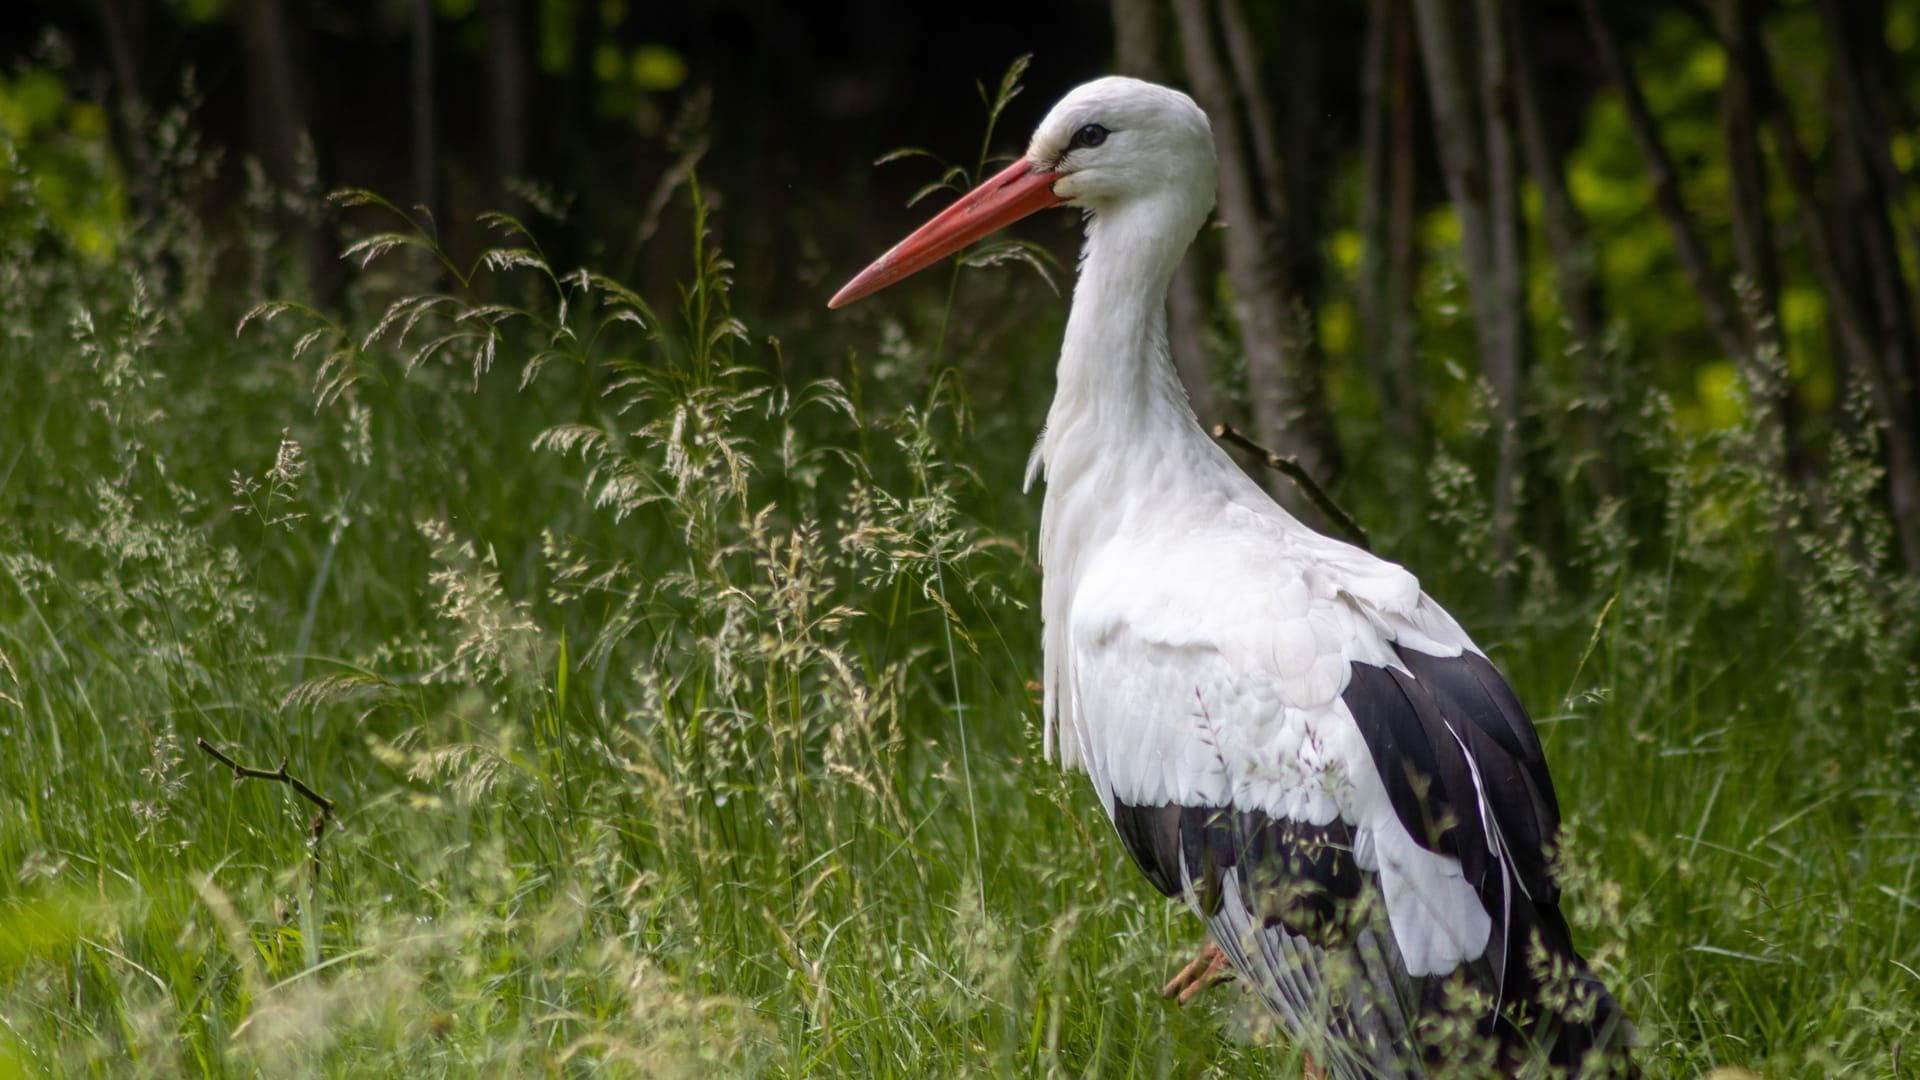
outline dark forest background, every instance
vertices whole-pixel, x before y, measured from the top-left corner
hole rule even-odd
[[[1206,237],[1173,293],[1177,354],[1203,420],[1234,421],[1334,484],[1373,428],[1424,447],[1462,413],[1460,393],[1485,392],[1497,434],[1491,492],[1498,560],[1557,538],[1534,504],[1605,501],[1636,480],[1617,446],[1619,387],[1657,384],[1710,427],[1743,410],[1765,423],[1779,483],[1817,497],[1831,437],[1872,437],[1900,565],[1920,567],[1920,344],[1914,316],[1915,5],[1875,0],[1616,2],[1569,0],[1087,2],[949,11],[894,4],[630,3],[625,0],[430,0],[362,4],[260,0],[93,0],[13,8],[6,93],[12,142],[74,230],[99,235],[161,217],[163,202],[187,198],[215,239],[269,227],[278,258],[263,266],[229,256],[219,283],[237,311],[269,293],[339,298],[350,268],[336,256],[352,226],[320,200],[333,187],[364,187],[429,213],[451,251],[478,251],[487,209],[565,221],[547,239],[556,264],[591,263],[665,296],[686,224],[670,200],[695,170],[712,193],[718,237],[739,266],[735,303],[788,331],[825,325],[816,300],[916,220],[904,197],[939,172],[921,159],[875,168],[881,152],[910,146],[965,160],[984,119],[981,96],[1019,56],[1034,58],[994,148],[1006,153],[1059,92],[1100,72],[1123,71],[1188,86],[1215,119],[1223,161],[1219,231]],[[174,116],[205,154],[189,191],[164,176],[162,128]],[[1043,233],[1068,267],[1072,240],[1058,227]]]

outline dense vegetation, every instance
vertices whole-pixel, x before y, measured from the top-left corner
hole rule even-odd
[[[1009,250],[838,320],[771,312],[765,327],[734,311],[730,264],[698,182],[673,187],[646,271],[681,285],[647,292],[542,252],[582,223],[490,216],[472,226],[493,247],[443,250],[432,223],[363,192],[306,204],[256,177],[236,230],[211,229],[199,203],[215,168],[186,110],[161,117],[144,181],[169,196],[129,211],[96,116],[57,86],[22,106],[25,74],[11,81],[0,257],[0,1075],[460,1074],[1253,1076],[1299,1067],[1238,988],[1176,1008],[1157,989],[1199,942],[1197,924],[1138,877],[1082,782],[1039,759],[1036,496],[1018,490],[1049,387],[1061,307]],[[1420,292],[1427,438],[1397,431],[1361,375],[1329,369],[1348,509],[1474,631],[1536,712],[1569,818],[1560,865],[1580,941],[1641,1027],[1647,1071],[1676,1078],[1727,1065],[1778,1075],[1907,1076],[1920,1049],[1920,829],[1914,665],[1920,594],[1899,561],[1867,390],[1845,380],[1817,439],[1818,487],[1781,483],[1781,434],[1724,357],[1692,363],[1659,337],[1676,316],[1670,264],[1612,266],[1615,326],[1602,357],[1550,334],[1532,405],[1555,476],[1585,476],[1587,442],[1558,436],[1601,415],[1612,487],[1564,483],[1505,555],[1492,523],[1502,425],[1470,360],[1473,325],[1440,206]],[[1575,159],[1600,229],[1627,230],[1646,193],[1607,162],[1626,135],[1604,104]],[[350,237],[344,297],[316,303],[273,222],[290,204]],[[1331,364],[1355,351],[1351,300],[1334,287],[1322,325]],[[1788,338],[1805,384],[1836,385],[1798,323]],[[331,811],[271,777],[236,780],[200,741],[234,761],[299,778]],[[1341,233],[1329,276],[1357,269]]]

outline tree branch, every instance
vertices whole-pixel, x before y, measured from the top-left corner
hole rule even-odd
[[[288,772],[286,759],[274,770],[262,769],[241,764],[202,737],[195,740],[199,748],[232,771],[236,782],[246,779],[259,779],[275,781],[287,784],[298,794],[319,808],[310,827],[312,838],[316,845],[321,839],[327,822],[333,815],[334,803]]]
[[[1363,527],[1348,513],[1336,503],[1294,456],[1279,454],[1256,442],[1229,424],[1220,423],[1212,426],[1211,437],[1257,455],[1265,465],[1292,480],[1309,500],[1356,546],[1368,551],[1372,550],[1368,535]]]

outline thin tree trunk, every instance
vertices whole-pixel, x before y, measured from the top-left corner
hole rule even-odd
[[[1862,123],[1856,128],[1865,136],[1859,149],[1870,158],[1890,207],[1908,206],[1910,181],[1893,160],[1890,136],[1896,124],[1910,129],[1915,126],[1909,111],[1901,106],[1901,87],[1894,77],[1895,67],[1884,35],[1878,29],[1885,25],[1884,2],[1876,2],[1854,10],[1862,32],[1855,37],[1854,55],[1842,72],[1850,81],[1848,86]],[[1909,213],[1900,215],[1908,257],[1920,261],[1920,216]]]
[[[1231,68],[1220,56],[1212,14],[1207,0],[1176,0],[1174,7],[1179,23],[1186,66],[1197,100],[1212,116],[1219,158],[1221,206],[1227,221],[1224,251],[1247,368],[1254,420],[1266,441],[1284,455],[1293,455],[1308,472],[1328,484],[1339,459],[1328,433],[1325,408],[1316,374],[1304,365],[1293,298],[1285,294],[1273,257],[1276,223],[1265,210],[1244,110]],[[1280,492],[1296,510],[1305,506],[1284,490]]]
[[[1893,172],[1888,150],[1889,132],[1873,127],[1873,108],[1863,84],[1886,19],[1880,3],[1868,0],[1842,5],[1826,0],[1819,4],[1835,51],[1833,74],[1839,92],[1829,96],[1834,135],[1832,145],[1837,162],[1846,169],[1845,208],[1868,266],[1867,286],[1877,311],[1881,343],[1890,351],[1903,398],[1908,402],[1908,423],[1920,420],[1914,388],[1920,381],[1920,340],[1916,340],[1912,290],[1901,262],[1890,205],[1900,186],[1887,183],[1887,174]],[[1889,158],[1885,170],[1875,164],[1882,157]]]
[[[1542,232],[1553,266],[1561,311],[1587,401],[1577,419],[1580,447],[1590,463],[1586,470],[1593,487],[1604,496],[1616,494],[1624,462],[1618,461],[1612,403],[1620,397],[1605,353],[1606,303],[1590,228],[1568,189],[1563,163],[1547,122],[1542,74],[1532,46],[1531,23],[1525,0],[1501,0],[1507,33],[1514,46],[1512,53],[1517,127],[1530,176],[1540,199]]]
[[[1514,570],[1516,499],[1522,476],[1520,419],[1525,343],[1524,268],[1519,264],[1516,183],[1509,130],[1493,138],[1489,129],[1505,125],[1499,100],[1505,60],[1486,49],[1487,26],[1477,26],[1483,64],[1478,81],[1466,66],[1461,24],[1473,24],[1474,10],[1449,0],[1413,0],[1441,164],[1451,204],[1459,224],[1481,370],[1495,395],[1496,457],[1493,502],[1496,585],[1504,595],[1510,589]],[[1496,30],[1494,48],[1502,51]]]
[[[1775,238],[1769,211],[1769,177],[1759,138],[1760,42],[1757,8],[1750,0],[1717,0],[1718,35],[1728,55],[1720,102],[1720,125],[1726,149],[1732,238],[1738,279],[1735,288],[1755,351],[1751,362],[1742,368],[1749,397],[1758,415],[1762,468],[1783,478],[1791,488],[1818,498],[1810,460],[1804,451],[1797,395],[1790,379],[1779,318],[1780,279]],[[1783,568],[1792,568],[1800,557],[1784,518],[1775,530],[1776,557]]]
[[[1777,319],[1780,287],[1770,219],[1767,212],[1768,178],[1759,143],[1756,90],[1753,79],[1754,51],[1758,44],[1755,14],[1750,0],[1719,0],[1719,32],[1729,54],[1720,105],[1720,124],[1727,149],[1733,242],[1736,265],[1755,295],[1759,314],[1770,320]]]
[[[557,103],[548,102],[553,115],[571,117],[586,117],[594,115],[593,103],[599,88],[592,57],[599,32],[600,9],[598,4],[577,2],[572,5],[572,17],[566,29],[567,55],[566,73],[559,80]],[[561,156],[584,188],[598,179],[598,163],[593,149],[598,132],[594,123],[574,122],[558,126],[543,125],[535,129],[537,140],[535,152]],[[543,0],[542,7],[551,12],[553,7]]]
[[[1297,397],[1314,404],[1295,423],[1305,426],[1304,439],[1321,449],[1323,468],[1317,479],[1329,483],[1337,481],[1344,468],[1324,391],[1325,356],[1316,321],[1325,282],[1321,251],[1322,187],[1329,170],[1320,165],[1320,56],[1325,38],[1318,22],[1322,7],[1311,0],[1282,5],[1285,19],[1280,66],[1289,81],[1278,95],[1265,84],[1261,59],[1252,45],[1263,37],[1249,20],[1242,0],[1218,0],[1222,30],[1254,153],[1256,191],[1265,199],[1262,208],[1273,228],[1273,259],[1287,327]],[[1278,114],[1269,104],[1277,98],[1282,103]]]
[[[1152,81],[1164,75],[1161,53],[1162,31],[1159,18],[1160,6],[1150,0],[1110,0],[1110,13],[1114,26],[1116,62],[1119,73]]]
[[[522,46],[524,17],[521,0],[484,0],[483,11],[485,21],[488,80],[491,200],[494,208],[505,209],[509,203],[508,182],[521,178],[525,170],[525,150],[527,67]]]
[[[1220,414],[1204,332],[1208,317],[1203,286],[1205,258],[1202,244],[1192,245],[1174,275],[1169,294],[1169,344],[1173,359],[1197,416],[1207,425],[1228,420]],[[1161,50],[1165,35],[1160,24],[1161,5],[1152,0],[1110,0],[1115,30],[1117,68],[1121,73],[1156,82],[1167,82],[1169,73]]]
[[[1685,206],[1676,169],[1639,85],[1597,0],[1578,0],[1599,59],[1621,98],[1628,123],[1652,182],[1656,206],[1667,221],[1673,239],[1676,258],[1689,281],[1704,312],[1708,327],[1722,352],[1744,365],[1753,355],[1752,337],[1741,315],[1731,289],[1711,265],[1694,218]]]
[[[1544,111],[1544,92],[1539,65],[1532,49],[1527,46],[1531,25],[1524,0],[1503,0],[1509,34],[1514,43],[1514,82],[1519,130],[1529,172],[1541,199],[1543,235],[1553,256],[1562,309],[1577,344],[1591,354],[1596,363],[1606,327],[1606,305],[1589,226],[1569,192],[1561,156],[1555,147]]]
[[[295,182],[297,173],[298,139],[308,130],[303,102],[299,90],[298,60],[295,55],[285,7],[281,0],[255,0],[242,6],[241,27],[245,45],[248,80],[248,105],[253,124],[254,145],[269,176],[277,183],[290,186]]]
[[[1272,95],[1266,92],[1260,76],[1260,61],[1255,51],[1256,37],[1239,0],[1217,0],[1222,34],[1238,98],[1243,107],[1245,132],[1260,190],[1269,193],[1283,193],[1279,199],[1269,199],[1268,211],[1277,217],[1291,209],[1285,196],[1293,191],[1280,149],[1281,126],[1272,108]],[[1311,32],[1289,25],[1288,43],[1304,39],[1316,49],[1320,43]],[[1301,72],[1300,68],[1289,65],[1293,72]]]
[[[1362,252],[1357,305],[1365,355],[1375,387],[1384,427],[1421,446],[1425,441],[1413,348],[1415,321],[1412,306],[1412,276],[1415,259],[1412,224],[1413,183],[1411,33],[1405,0],[1370,0],[1363,72],[1362,190],[1359,218]]]
[[[1411,10],[1405,0],[1393,0],[1395,31],[1393,54],[1394,90],[1387,104],[1392,111],[1392,131],[1390,148],[1385,309],[1389,322],[1388,354],[1390,370],[1401,372],[1406,382],[1404,408],[1416,418],[1405,430],[1424,439],[1428,425],[1419,404],[1423,399],[1419,360],[1416,350],[1417,317],[1415,307],[1420,255],[1417,215],[1418,151],[1420,127],[1416,119],[1422,104]]]
[[[413,135],[413,163],[415,199],[439,223],[437,160],[438,152],[437,113],[435,97],[436,56],[433,0],[414,0],[412,27],[412,67],[411,100]]]
[[[1834,286],[1847,290],[1843,331],[1856,345],[1871,348],[1871,358],[1862,356],[1888,456],[1887,491],[1909,569],[1920,569],[1920,339],[1916,339],[1912,288],[1901,260],[1894,224],[1893,201],[1903,189],[1888,150],[1890,132],[1875,123],[1882,111],[1869,91],[1883,46],[1884,8],[1871,0],[1845,6],[1824,0],[1819,5],[1833,53],[1834,92],[1827,95],[1833,131],[1828,149],[1835,166],[1836,216],[1818,215],[1832,232],[1821,239],[1829,251],[1823,260]],[[1794,173],[1803,176],[1811,169],[1796,139],[1793,119],[1776,83],[1769,86],[1774,95],[1771,119],[1784,158],[1791,153]]]
[[[111,111],[116,146],[125,165],[136,212],[140,218],[149,218],[160,210],[160,200],[148,145],[148,115],[147,88],[142,64],[151,7],[140,0],[96,0],[95,4],[114,82],[114,107]]]
[[[1802,452],[1797,400],[1786,374],[1784,343],[1779,326],[1780,281],[1773,230],[1768,211],[1768,175],[1759,140],[1757,67],[1760,44],[1757,14],[1750,0],[1719,0],[1719,32],[1728,52],[1727,71],[1721,94],[1720,123],[1727,150],[1732,235],[1736,266],[1750,293],[1743,305],[1756,348],[1762,351],[1746,369],[1749,391],[1779,441],[1776,461],[1768,463],[1797,486],[1807,481],[1808,464]]]
[[[304,51],[296,46],[297,33],[283,0],[252,0],[239,6],[247,81],[247,105],[253,144],[271,184],[285,191],[300,191],[312,183],[302,167],[303,145],[311,136],[303,90]],[[321,234],[311,223],[283,210],[276,221],[279,233],[296,247],[300,271],[305,275],[307,288],[326,292],[333,261],[323,249]]]
[[[1886,327],[1868,304],[1873,298],[1870,288],[1864,298],[1857,284],[1843,271],[1841,230],[1821,208],[1814,166],[1800,140],[1789,107],[1774,81],[1763,51],[1757,51],[1759,84],[1767,109],[1767,122],[1784,175],[1792,189],[1811,264],[1827,296],[1829,317],[1856,372],[1866,380],[1887,461],[1887,493],[1902,560],[1909,570],[1920,570],[1920,432],[1914,423],[1915,405],[1912,381],[1904,377],[1898,343],[1883,341],[1878,334]]]
[[[1485,146],[1473,85],[1464,72],[1455,21],[1465,10],[1446,0],[1413,0],[1430,104],[1433,112],[1436,144],[1449,197],[1460,226],[1462,256],[1471,282],[1482,286],[1471,290],[1477,332],[1486,333],[1496,320],[1490,310],[1493,294],[1483,285],[1492,278],[1492,256],[1489,238]]]
[[[1529,494],[1540,498],[1543,479],[1529,467],[1526,389],[1532,352],[1527,283],[1527,246],[1519,192],[1521,173],[1515,141],[1515,102],[1511,55],[1513,50],[1497,0],[1478,0],[1476,5],[1479,36],[1480,96],[1486,145],[1489,244],[1492,276],[1494,332],[1483,339],[1482,359],[1496,395],[1495,408],[1499,429],[1493,516],[1499,564],[1505,569],[1514,558],[1519,510]]]

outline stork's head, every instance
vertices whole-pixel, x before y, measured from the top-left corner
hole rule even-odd
[[[1183,92],[1118,75],[1083,84],[1061,99],[1037,128],[1024,159],[1031,169],[1051,174],[1053,193],[1062,200],[1098,212],[1132,200],[1178,197],[1204,202],[1202,213],[1213,204],[1215,158],[1211,130],[1205,113]]]
[[[841,289],[828,304],[835,309],[885,288],[1013,222],[1045,208],[1071,204],[1098,216],[1150,208],[1184,245],[1214,205],[1215,161],[1211,131],[1205,113],[1182,92],[1131,78],[1109,76],[1078,87],[1057,103],[1038,127],[1024,157],[979,186],[893,248]]]

